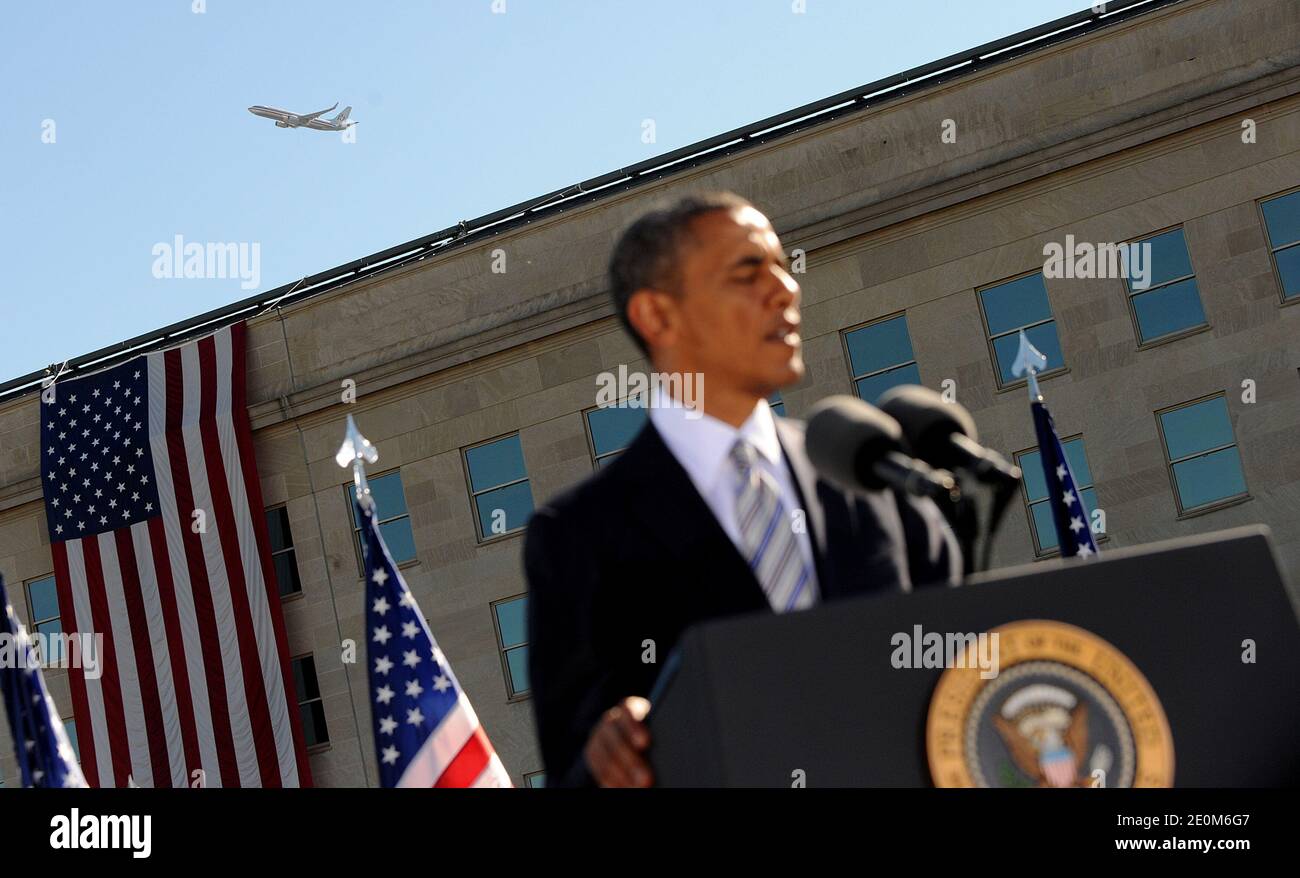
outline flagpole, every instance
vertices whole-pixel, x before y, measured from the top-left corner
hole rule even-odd
[[[361,434],[352,415],[348,414],[347,418],[345,438],[336,455],[336,462],[341,467],[352,466],[357,503],[368,513],[374,514],[375,503],[369,487],[366,475],[365,464],[378,462],[378,452],[374,445]]]

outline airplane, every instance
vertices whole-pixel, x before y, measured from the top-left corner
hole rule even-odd
[[[249,112],[261,117],[275,120],[276,127],[286,128],[307,127],[314,130],[333,131],[342,131],[358,122],[348,119],[352,107],[348,106],[332,119],[319,118],[337,108],[337,102],[327,109],[308,114],[300,115],[276,108],[257,105],[248,108]]]

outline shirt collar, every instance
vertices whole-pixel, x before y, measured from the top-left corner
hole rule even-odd
[[[649,415],[651,422],[697,486],[703,491],[710,490],[724,469],[723,464],[738,438],[744,438],[753,446],[760,456],[776,467],[781,461],[781,448],[776,429],[774,417],[766,400],[759,400],[750,416],[738,429],[698,409],[689,409],[657,387],[651,393]]]

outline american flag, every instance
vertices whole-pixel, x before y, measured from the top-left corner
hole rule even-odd
[[[58,382],[43,392],[41,410],[42,477],[63,632],[103,634],[102,674],[95,680],[75,666],[68,671],[83,767],[91,786],[309,786],[310,779],[245,403],[245,324],[239,323],[183,347],[148,354],[79,379]]]
[[[1045,480],[1047,495],[1062,557],[1091,557],[1097,555],[1098,549],[1091,533],[1089,512],[1085,507],[1049,411],[1041,400],[1034,400],[1030,403]]]
[[[372,716],[380,779],[382,787],[512,787],[511,781],[430,630],[412,594],[394,564],[380,533],[372,505],[354,501],[359,519],[365,522],[362,531],[366,579],[366,623]]]
[[[87,785],[62,722],[45,685],[36,650],[8,600],[2,575],[0,575],[0,603],[3,607],[4,618],[0,631],[9,642],[14,661],[0,663],[0,685],[15,747],[22,785],[26,787],[83,787]]]

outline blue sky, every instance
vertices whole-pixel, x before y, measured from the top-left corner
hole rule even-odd
[[[0,79],[9,84],[0,116],[0,306],[0,381],[24,374],[250,295],[237,279],[156,279],[152,249],[158,242],[258,242],[262,291],[418,236],[1084,8],[1088,0],[1005,0],[1001,2],[806,0],[806,13],[794,14],[789,0],[505,0],[505,14],[492,14],[492,0],[398,0],[362,3],[339,0],[206,0],[206,12],[195,15],[191,0],[137,0],[127,3],[49,1],[8,7]],[[353,106],[357,143],[344,145],[337,134],[282,128],[245,110],[258,103],[306,113],[336,103]],[[642,119],[655,119],[657,143],[642,143]],[[53,120],[56,143],[41,142],[46,119]]]

